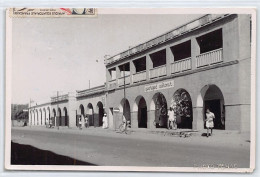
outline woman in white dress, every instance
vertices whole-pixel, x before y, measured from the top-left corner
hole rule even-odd
[[[210,111],[208,108],[206,111],[206,121],[205,119],[206,123],[207,133],[207,138],[209,135],[209,129],[211,129],[211,134],[210,135],[212,136],[214,125],[214,121],[215,117],[214,113],[210,112]]]

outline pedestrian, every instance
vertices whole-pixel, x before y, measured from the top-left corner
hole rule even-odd
[[[52,120],[50,120],[49,123],[49,128],[52,128]]]
[[[108,129],[108,121],[106,113],[105,113],[103,117],[102,123],[103,122],[102,128],[106,129],[107,127]]]
[[[206,123],[207,133],[207,138],[209,135],[209,128],[211,131],[211,135],[210,133],[211,137],[213,133],[214,121],[215,117],[214,113],[210,112],[210,111],[209,107],[207,110],[206,108],[206,121],[205,119]]]
[[[123,114],[122,119],[123,124],[123,128],[125,131],[127,127],[126,124],[127,122],[125,116]]]
[[[46,128],[48,128],[49,124],[49,118],[46,118]]]
[[[177,129],[176,118],[175,112],[174,112],[172,107],[169,108],[168,117],[168,126],[167,124],[168,128],[168,129],[172,129],[176,130]]]
[[[85,120],[85,127],[88,128],[89,128],[89,120],[87,115],[86,113]]]
[[[81,115],[79,118],[79,128],[81,131],[82,127],[82,124]]]

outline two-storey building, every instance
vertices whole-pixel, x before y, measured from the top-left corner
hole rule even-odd
[[[107,92],[106,109],[108,115],[110,128],[117,128],[122,121],[122,114],[131,122],[131,128],[146,128],[151,129],[167,127],[167,114],[169,107],[173,107],[176,112],[178,127],[186,129],[204,129],[205,109],[208,108],[215,114],[215,129],[222,129],[246,131],[250,131],[250,89],[251,35],[250,31],[251,19],[250,15],[224,14],[210,14],[183,25],[171,31],[127,50],[119,54],[105,60],[107,81],[106,88]]]

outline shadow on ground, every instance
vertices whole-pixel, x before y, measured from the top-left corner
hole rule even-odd
[[[75,159],[69,157],[56,154],[50,151],[42,150],[29,145],[24,145],[12,142],[11,143],[11,164],[14,165],[96,165],[94,164],[93,164]]]

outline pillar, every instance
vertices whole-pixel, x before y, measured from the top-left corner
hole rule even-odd
[[[171,74],[171,65],[174,61],[174,57],[172,52],[169,46],[167,46],[166,49],[166,70],[167,76],[170,76]]]
[[[137,73],[136,72],[136,69],[134,64],[133,61],[130,61],[130,84],[134,83],[133,82],[133,74]]]
[[[193,107],[193,117],[192,128],[193,130],[197,130],[199,131],[204,129],[204,120],[203,111],[203,107]]]
[[[133,111],[135,112],[131,112],[131,120],[132,118],[131,123],[131,128],[138,128],[138,111]]]
[[[192,61],[191,65],[191,69],[196,69],[196,55],[197,57],[200,53],[200,48],[197,41],[195,37],[192,37],[191,40],[191,63]]]
[[[147,121],[147,128],[152,130],[156,129],[156,126],[154,125],[155,115],[155,110],[149,110],[151,111],[147,111],[148,118]]]
[[[147,54],[146,57],[146,80],[149,80],[150,78],[150,69],[154,68],[153,67],[153,64],[149,54]]]

